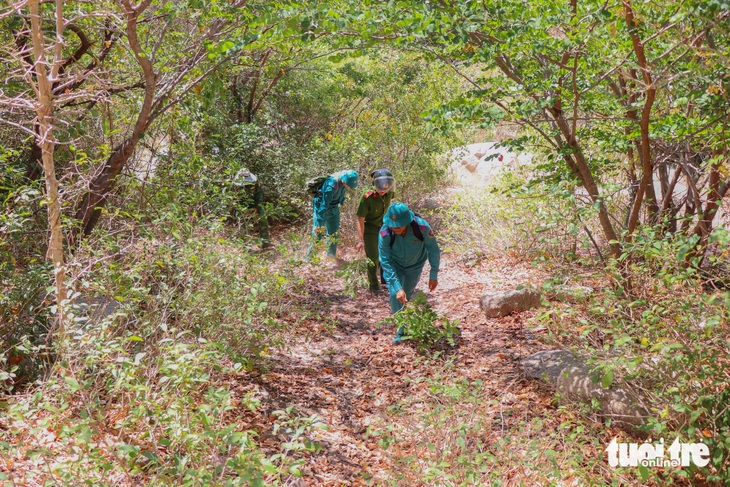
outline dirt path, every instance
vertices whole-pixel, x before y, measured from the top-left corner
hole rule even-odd
[[[413,421],[394,412],[394,406],[407,406],[429,398],[430,392],[423,379],[445,376],[484,382],[485,403],[491,400],[494,415],[500,418],[493,432],[497,437],[505,433],[506,422],[528,420],[550,408],[550,393],[538,390],[538,384],[522,379],[518,361],[543,348],[524,327],[524,321],[535,311],[501,319],[486,319],[479,308],[479,299],[485,292],[509,289],[519,284],[531,283],[537,286],[543,278],[528,265],[509,261],[482,262],[471,267],[448,255],[443,255],[439,287],[429,298],[436,311],[450,319],[459,319],[463,342],[445,359],[425,360],[409,345],[393,346],[391,341],[395,331],[377,324],[389,315],[387,294],[375,295],[362,291],[352,300],[343,294],[344,283],[333,277],[333,269],[301,269],[318,276],[308,284],[308,295],[314,298],[323,315],[331,317],[334,329],[305,339],[293,337],[288,349],[278,351],[271,356],[270,369],[256,378],[269,412],[292,405],[300,416],[316,415],[328,426],[328,430],[315,430],[311,435],[322,447],[321,451],[306,454],[305,478],[293,480],[293,485],[380,485],[393,478],[403,466],[399,460],[414,451],[415,445],[402,444],[388,450],[374,432],[386,430],[398,421]],[[505,421],[504,402],[509,403],[509,419]],[[277,438],[269,438],[271,448],[277,445]]]

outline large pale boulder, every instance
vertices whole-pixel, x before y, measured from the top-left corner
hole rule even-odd
[[[523,165],[528,164],[532,159],[532,154],[515,154],[504,147],[500,147],[494,142],[483,142],[455,148],[444,155],[445,163],[450,169],[451,174],[457,183],[466,187],[479,187],[491,185],[502,171],[512,171]]]
[[[479,165],[481,159],[473,155],[468,154],[462,159],[461,163],[470,173],[474,173]]]
[[[480,301],[480,305],[487,317],[492,318],[505,316],[517,312],[523,311],[540,306],[541,297],[537,291],[527,288],[523,289],[487,294],[482,297]]]
[[[599,405],[598,416],[612,419],[612,424],[634,434],[642,434],[635,428],[643,424],[651,415],[648,408],[644,405],[640,394],[626,386],[617,386],[614,382],[608,387],[603,387],[600,374],[591,372],[591,367],[568,351],[560,350],[553,351],[541,351],[521,361],[525,376],[542,380],[555,388],[561,403],[579,402],[591,404],[595,399]]]
[[[635,432],[634,428],[643,424],[651,416],[648,410],[643,404],[638,393],[627,388],[613,385],[607,388],[602,387],[600,374],[592,373],[588,365],[577,363],[565,368],[558,377],[556,387],[561,403],[572,402],[591,403],[594,399],[598,401],[599,407],[598,416],[612,419],[612,424],[625,430]]]
[[[538,352],[523,360],[521,362],[525,376],[529,378],[544,380],[553,386],[556,386],[558,378],[563,370],[567,367],[576,363],[576,359],[574,355],[568,351],[562,350],[554,350],[550,351],[544,351]]]

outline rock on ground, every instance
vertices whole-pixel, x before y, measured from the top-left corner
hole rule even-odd
[[[600,407],[599,415],[611,419],[613,425],[635,434],[642,434],[635,428],[643,424],[651,415],[648,409],[642,404],[641,395],[627,387],[619,387],[613,385],[605,389],[601,383],[600,376],[591,370],[589,366],[569,352],[562,350],[538,352],[521,361],[523,371],[527,377],[543,380],[555,387],[562,403],[578,402],[589,403],[596,399]]]
[[[540,306],[541,297],[539,293],[532,289],[525,288],[516,290],[489,294],[485,294],[480,301],[480,305],[487,317],[491,318],[502,317],[517,312],[523,311]]]

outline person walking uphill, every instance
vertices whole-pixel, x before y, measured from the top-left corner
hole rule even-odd
[[[371,173],[373,189],[368,191],[361,197],[357,212],[359,241],[356,248],[359,251],[364,249],[366,255],[370,262],[367,269],[369,288],[370,292],[380,292],[380,285],[378,278],[379,263],[378,242],[378,235],[383,223],[383,217],[391,202],[395,185],[395,180],[391,172],[385,169],[378,169]]]
[[[379,234],[378,248],[381,264],[390,295],[390,305],[393,313],[399,312],[412,297],[426,261],[430,263],[430,270],[428,287],[431,292],[438,286],[438,276],[440,261],[440,250],[432,229],[426,221],[412,212],[405,203],[397,202],[390,206],[383,219],[383,225]],[[400,343],[403,329],[399,329],[393,343]]]
[[[308,249],[307,258],[311,253],[314,241],[319,241],[323,236],[327,235],[328,246],[327,253],[328,257],[336,256],[338,232],[340,227],[340,207],[345,201],[348,188],[355,189],[358,185],[358,173],[353,170],[343,170],[326,178],[314,197],[313,204],[313,214],[314,220],[312,234],[314,238]]]

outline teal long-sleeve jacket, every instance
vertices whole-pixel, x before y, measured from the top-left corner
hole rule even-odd
[[[341,181],[343,174],[347,171],[341,171],[329,176],[320,189],[320,194],[314,198],[313,205],[314,226],[317,227],[325,226],[325,221],[330,217],[335,216],[339,217],[339,207],[346,200],[347,192],[347,188]]]
[[[395,295],[403,286],[404,280],[407,276],[412,283],[412,277],[417,281],[425,263],[428,259],[431,268],[428,279],[437,280],[440,262],[440,251],[437,241],[429,224],[421,218],[416,216],[416,221],[424,238],[423,242],[415,236],[409,224],[405,236],[396,235],[392,247],[390,246],[391,235],[387,227],[382,227],[379,236],[378,246],[381,266],[391,296]],[[408,289],[407,293],[414,290]]]

